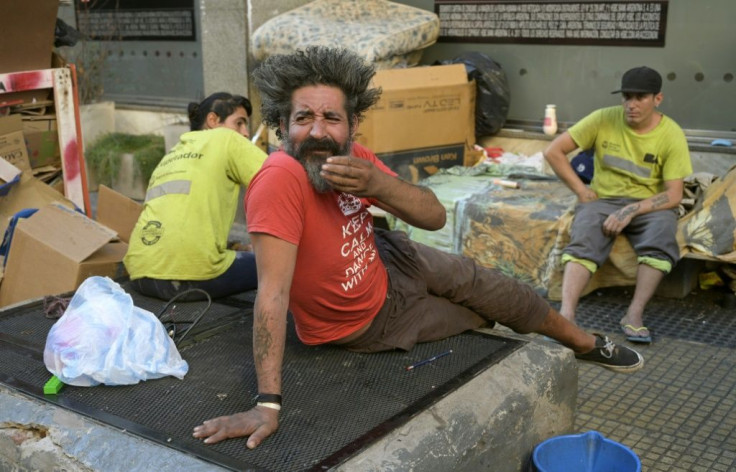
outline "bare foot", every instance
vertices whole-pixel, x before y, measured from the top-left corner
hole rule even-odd
[[[625,335],[629,338],[642,338],[642,340],[651,339],[651,335],[649,330],[647,327],[643,326],[643,322],[640,320],[636,321],[626,316],[621,319],[620,324]]]

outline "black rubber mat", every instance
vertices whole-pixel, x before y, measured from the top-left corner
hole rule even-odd
[[[383,435],[440,399],[522,345],[521,341],[472,332],[441,341],[419,345],[410,352],[391,352],[375,354],[356,354],[331,346],[310,347],[302,345],[297,339],[290,319],[284,365],[284,402],[279,431],[255,450],[247,450],[244,439],[232,439],[207,447],[191,436],[192,428],[206,419],[250,409],[257,390],[252,360],[251,297],[214,302],[180,347],[181,356],[189,362],[190,370],[183,380],[168,378],[153,380],[130,386],[64,387],[58,395],[44,396],[41,389],[50,376],[43,363],[42,357],[46,334],[55,320],[45,318],[42,303],[38,302],[0,312],[0,381],[11,387],[133,433],[231,469],[283,471],[320,470],[342,463]],[[177,303],[177,318],[183,321],[196,318],[206,306],[206,302]],[[163,302],[134,295],[135,304],[157,314],[163,306]],[[450,350],[451,354],[408,372],[405,366]]]

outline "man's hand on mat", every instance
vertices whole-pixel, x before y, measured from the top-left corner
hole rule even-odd
[[[195,427],[193,431],[193,437],[203,439],[205,444],[213,444],[229,438],[249,436],[246,444],[248,448],[252,449],[256,447],[266,438],[275,432],[278,428],[278,410],[258,406],[248,411],[229,416],[224,416],[204,421],[202,425]]]

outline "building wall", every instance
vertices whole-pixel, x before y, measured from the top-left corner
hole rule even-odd
[[[731,0],[669,0],[665,43],[664,47],[593,46],[540,44],[454,43],[439,42],[425,50],[422,64],[451,59],[466,51],[480,51],[501,64],[508,78],[511,92],[509,119],[541,124],[546,103],[556,103],[558,120],[562,123],[573,123],[595,108],[619,103],[619,98],[609,93],[619,86],[621,74],[631,67],[646,64],[660,71],[665,79],[663,90],[665,97],[661,109],[687,129],[700,130],[736,131],[736,54],[736,30],[731,23],[736,16],[736,3]],[[270,18],[304,4],[310,0],[196,0],[196,12],[199,23],[197,42],[109,42],[104,45],[113,51],[107,63],[103,99],[111,99],[121,104],[143,104],[183,108],[186,103],[219,90],[247,93],[254,100],[255,110],[259,108],[257,93],[249,83],[248,77],[255,65],[250,57],[248,41],[253,31]],[[435,0],[393,0],[399,3],[434,11]],[[258,123],[260,119],[256,112],[253,122]],[[73,13],[65,18],[73,21]]]
[[[663,91],[665,97],[661,110],[674,118],[685,128],[696,129],[736,131],[736,53],[736,28],[732,25],[736,15],[736,3],[732,0],[669,0],[665,42],[665,47],[585,46],[532,44],[456,43],[436,43],[424,52],[422,63],[427,64],[456,57],[463,51],[479,51],[491,57],[502,66],[509,80],[511,95],[509,119],[541,122],[546,104],[556,104],[558,121],[575,122],[593,109],[619,103],[618,98],[609,93],[620,85],[620,76],[629,68],[640,65],[647,65],[658,70],[664,78]],[[400,3],[434,11],[434,0],[395,0]]]

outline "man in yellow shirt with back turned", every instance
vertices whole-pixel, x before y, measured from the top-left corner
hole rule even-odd
[[[266,158],[266,154],[248,139],[248,119],[252,111],[250,101],[244,97],[220,92],[211,95],[200,103],[191,103],[188,109],[191,131],[183,134],[178,144],[159,162],[150,179],[143,210],[131,235],[129,247],[124,262],[134,288],[145,295],[167,300],[191,289],[205,290],[213,299],[257,288],[257,280],[254,253],[247,251],[235,251],[227,248],[227,239],[236,213],[241,187],[247,186]],[[180,297],[181,301],[204,297],[201,292],[194,291]]]

